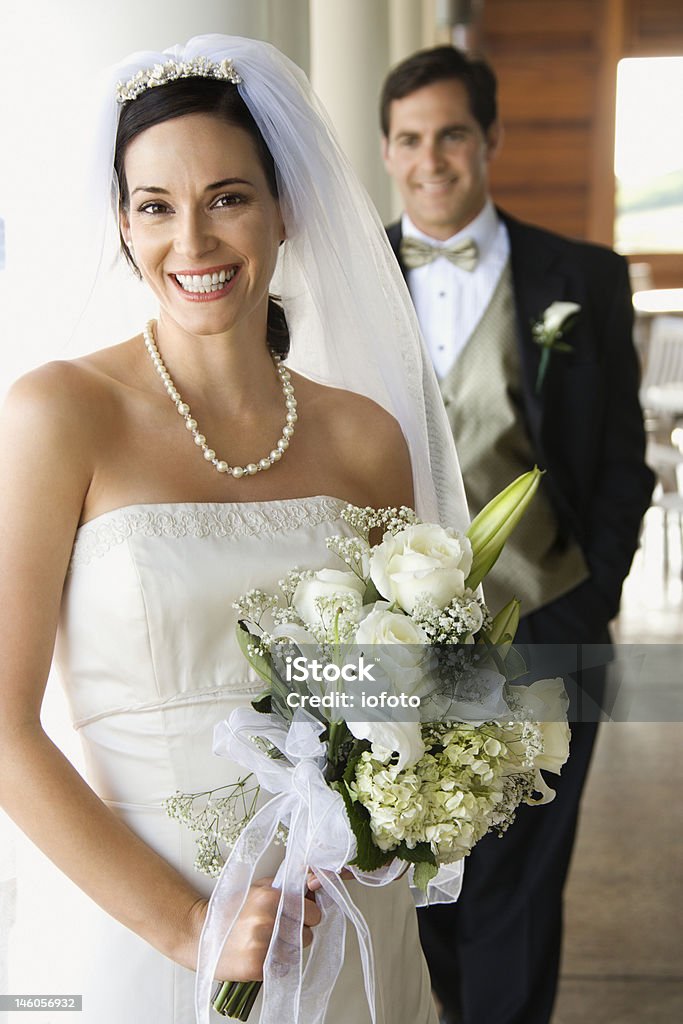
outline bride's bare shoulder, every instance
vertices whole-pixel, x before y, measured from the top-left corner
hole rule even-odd
[[[399,444],[403,438],[401,428],[394,416],[372,399],[353,391],[324,385],[296,374],[295,382],[297,394],[304,398],[310,414],[314,419],[317,427],[333,433],[337,437],[344,439],[363,437],[368,441],[372,437],[376,436],[378,441],[393,440]]]
[[[20,414],[25,424],[28,416],[36,425],[41,421],[54,432],[58,430],[80,429],[94,431],[106,415],[107,410],[116,400],[117,383],[123,382],[133,369],[135,347],[129,341],[91,354],[68,360],[53,360],[30,371],[15,381],[6,395],[3,408],[5,417]]]
[[[387,505],[412,504],[412,476],[408,446],[400,425],[394,416],[372,399],[355,392],[327,386],[300,377],[295,382],[297,395],[304,399],[300,410],[310,418],[318,443],[335,456],[340,465],[352,463],[363,489],[369,493],[368,504]]]
[[[136,360],[136,350],[132,340],[71,359],[54,359],[18,378],[7,391],[6,402],[34,403],[53,412],[62,406],[65,411],[72,410],[76,416],[87,412],[91,400],[100,402],[116,390],[116,385],[122,383],[133,374]]]

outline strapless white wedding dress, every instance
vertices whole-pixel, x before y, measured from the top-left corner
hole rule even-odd
[[[240,775],[238,767],[212,753],[213,726],[260,691],[259,681],[240,653],[235,638],[236,613],[231,602],[252,587],[272,589],[289,568],[339,564],[325,546],[325,537],[347,529],[339,516],[343,501],[325,497],[235,504],[217,503],[142,504],[106,512],[78,529],[64,595],[56,656],[76,729],[81,733],[89,784],[118,816],[207,895],[213,882],[193,869],[195,847],[192,835],[163,811],[162,801],[176,791],[193,792],[220,787]],[[80,942],[84,1012],[72,1016],[83,1024],[192,1024],[194,973],[176,965],[93,905]],[[377,1024],[435,1024],[428,974],[419,944],[416,916],[406,882],[377,890],[349,883],[372,932],[377,970]],[[326,1020],[331,1024],[369,1024],[354,929],[349,929],[345,960]]]

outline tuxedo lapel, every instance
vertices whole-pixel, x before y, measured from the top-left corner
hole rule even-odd
[[[399,264],[403,276],[407,281],[407,270],[402,261],[400,255],[400,248],[402,237],[402,228],[400,220],[389,226],[386,230],[387,236]]]
[[[498,211],[508,230],[510,242],[510,257],[517,318],[517,331],[524,398],[529,429],[539,454],[543,453],[542,435],[547,412],[545,398],[547,387],[552,379],[555,361],[551,358],[544,385],[538,394],[536,384],[541,355],[541,347],[533,340],[532,325],[553,302],[565,298],[567,282],[556,253],[550,245],[539,244],[537,236],[527,231],[525,226],[502,212]]]

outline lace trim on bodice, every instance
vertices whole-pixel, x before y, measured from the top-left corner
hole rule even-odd
[[[286,499],[267,502],[237,503],[170,503],[166,505],[141,505],[129,506],[108,512],[85,524],[78,530],[72,551],[69,570],[103,556],[112,548],[136,534],[152,537],[240,537],[289,531],[301,527],[336,521],[346,502],[338,498],[321,496],[319,497]]]

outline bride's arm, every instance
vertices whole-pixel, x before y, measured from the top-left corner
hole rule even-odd
[[[11,391],[0,417],[0,478],[3,482],[3,511],[0,520],[0,666],[0,805],[56,865],[105,910],[166,955],[188,967],[194,967],[198,940],[207,901],[168,863],[155,853],[104,805],[41,728],[40,709],[51,661],[64,580],[85,495],[92,481],[98,417],[86,389],[79,387],[78,369],[69,364],[51,364],[19,381]],[[240,980],[260,979],[263,960],[272,932],[278,894],[264,881],[253,887],[239,921],[221,959],[219,976]],[[307,925],[316,925],[320,915],[314,903],[306,899]]]

